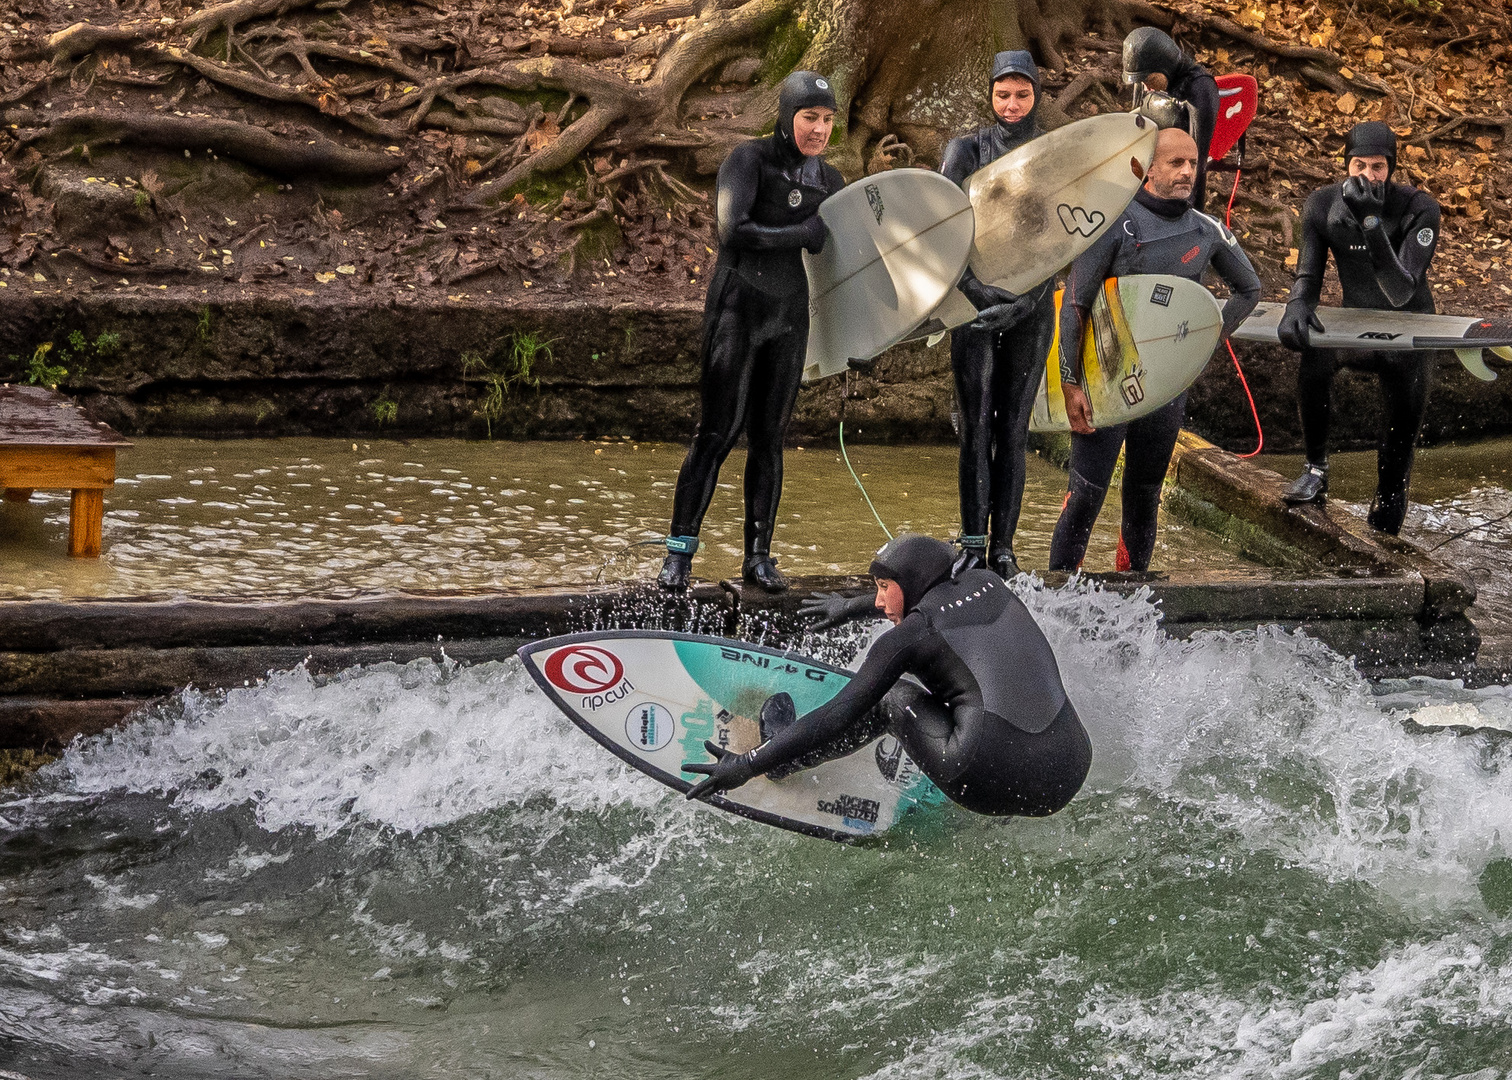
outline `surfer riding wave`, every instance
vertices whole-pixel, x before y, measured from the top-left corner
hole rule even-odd
[[[774,780],[854,752],[884,733],[892,734],[939,790],[968,810],[987,815],[1047,816],[1066,806],[1084,782],[1091,764],[1091,742],[1066,694],[1052,649],[1029,612],[999,576],[986,569],[969,569],[952,577],[953,547],[932,538],[904,533],[887,544],[871,563],[877,594],[848,598],[834,596],[807,600],[800,611],[818,627],[834,626],[879,610],[895,625],[877,639],[855,677],[829,702],[797,719],[789,695],[773,695],[761,710],[762,744],[740,755],[706,742],[715,764],[686,763],[683,771],[707,776],[688,792],[688,799],[706,799],[764,774]]]

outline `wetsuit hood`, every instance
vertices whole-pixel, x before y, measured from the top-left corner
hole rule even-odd
[[[916,534],[900,534],[878,551],[869,569],[871,576],[896,581],[903,590],[905,615],[914,610],[920,601],[932,587],[949,577],[955,554],[951,545],[933,538]]]
[[[1169,35],[1156,27],[1141,27],[1132,31],[1124,40],[1122,59],[1124,83],[1130,85],[1144,82],[1154,73],[1166,74],[1170,88],[1174,87],[1180,79],[1196,63],[1185,55]]]
[[[1357,124],[1346,134],[1344,148],[1346,167],[1350,158],[1382,155],[1388,160],[1388,178],[1395,171],[1397,156],[1397,138],[1394,132],[1387,124],[1377,121],[1368,121]]]
[[[825,107],[837,111],[837,102],[830,82],[819,74],[809,71],[795,71],[784,80],[780,88],[778,113],[775,130],[778,140],[786,150],[801,157],[802,153],[796,145],[793,129],[793,121],[797,112],[810,107]]]
[[[1017,121],[1007,121],[994,113],[994,118],[998,126],[1012,143],[1018,143],[1038,132],[1038,112],[1041,101],[1041,76],[1032,54],[1025,50],[1008,50],[996,54],[993,60],[988,89],[990,108],[992,90],[998,80],[1011,75],[1022,76],[1030,81],[1034,90],[1034,103],[1030,111]]]

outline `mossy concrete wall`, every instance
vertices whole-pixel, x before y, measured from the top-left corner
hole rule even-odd
[[[107,356],[88,347],[66,363],[71,373],[61,387],[122,433],[225,437],[291,434],[566,438],[609,434],[681,442],[692,433],[698,410],[700,305],[688,302],[621,304],[545,297],[536,305],[420,297],[355,306],[349,298],[290,292],[270,296],[224,285],[208,290],[135,288],[65,297],[29,294],[24,281],[12,277],[0,300],[0,379],[18,380],[38,343],[54,342],[53,363],[75,331],[92,344],[102,332],[120,336],[120,345]],[[791,434],[796,441],[832,439],[843,410],[848,437],[861,441],[954,441],[948,345],[931,348],[916,344],[885,353],[870,375],[824,380],[801,393]],[[1442,354],[1424,438],[1430,441],[1512,432],[1512,378],[1485,385],[1469,378],[1450,354]],[[1188,426],[1222,446],[1242,451],[1254,447],[1254,424],[1232,366],[1221,352],[1189,393]],[[1296,449],[1301,443],[1295,401],[1296,358],[1280,348],[1243,347],[1241,353],[1272,450]],[[1341,373],[1335,392],[1336,443],[1341,447],[1374,445],[1379,395],[1372,375]],[[486,416],[487,385],[480,370],[464,375],[464,356],[481,356],[492,370],[517,375],[508,354],[513,343],[529,335],[551,345],[532,365],[538,389],[521,382],[510,387],[494,417]]]

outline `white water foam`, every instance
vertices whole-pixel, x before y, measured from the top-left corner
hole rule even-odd
[[[314,678],[303,668],[271,675],[264,684],[222,693],[184,692],[177,705],[120,732],[79,745],[55,766],[75,793],[122,791],[171,794],[177,807],[207,811],[250,803],[265,830],[302,826],[326,837],[349,825],[365,823],[413,832],[444,825],[484,810],[543,798],[564,809],[600,813],[614,805],[646,809],[668,800],[666,790],[589,743],[539,692],[516,659],[467,667],[423,661],[352,669],[332,679]]]
[[[1473,902],[1475,875],[1501,851],[1498,830],[1512,820],[1511,748],[1488,750],[1473,740],[1408,734],[1345,661],[1315,641],[1271,627],[1245,633],[1201,633],[1188,642],[1169,639],[1159,630],[1158,609],[1143,595],[1125,597],[1080,583],[1055,591],[1023,576],[1016,586],[1054,646],[1066,684],[1092,735],[1096,757],[1090,790],[1151,792],[1239,831],[1249,848],[1267,850],[1334,880],[1359,879],[1417,900]],[[538,691],[515,658],[469,667],[420,661],[351,670],[333,679],[314,678],[302,669],[274,675],[261,685],[222,694],[185,693],[177,709],[75,748],[56,766],[74,793],[120,791],[171,793],[179,807],[210,810],[249,803],[266,830],[302,825],[324,836],[358,822],[417,832],[496,807],[542,801],[558,809],[603,813],[623,807],[696,828],[700,813],[589,742]],[[605,885],[636,880],[644,871],[628,865],[606,870]]]

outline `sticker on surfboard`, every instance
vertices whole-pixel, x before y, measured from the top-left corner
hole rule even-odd
[[[754,748],[760,740],[758,712],[768,696],[783,690],[791,695],[800,716],[829,701],[852,678],[850,673],[811,658],[735,640],[659,631],[618,630],[568,635],[530,643],[519,650],[520,659],[537,684],[576,725],[623,761],[674,790],[685,793],[701,776],[681,772],[684,763],[712,761],[705,740],[737,753]],[[762,776],[710,800],[710,805],[757,821],[829,840],[851,841],[884,833],[915,807],[941,803],[945,796],[922,774],[895,739],[886,735],[851,754],[775,781]]]
[[[1094,426],[1119,424],[1147,415],[1176,398],[1201,374],[1223,329],[1220,308],[1210,292],[1196,281],[1167,275],[1133,275],[1107,279],[1093,304],[1081,344],[1081,385],[1091,403]],[[1056,292],[1056,331],[1031,417],[1031,431],[1069,431],[1060,376],[1059,311],[1065,292]]]

